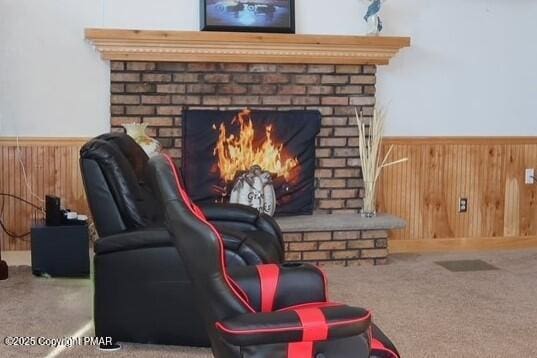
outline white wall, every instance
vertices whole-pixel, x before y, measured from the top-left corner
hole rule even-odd
[[[384,4],[383,16],[386,35],[411,35],[413,47],[402,51],[390,65],[379,69],[378,84],[378,99],[390,111],[388,134],[416,136],[449,135],[537,135],[537,119],[533,105],[537,96],[537,42],[533,39],[537,32],[537,0],[389,0]],[[43,136],[90,136],[106,131],[109,125],[109,67],[83,39],[83,28],[90,27],[198,30],[198,0],[0,0],[0,135]],[[362,19],[366,0],[297,0],[297,33],[340,34],[361,34],[364,30]]]

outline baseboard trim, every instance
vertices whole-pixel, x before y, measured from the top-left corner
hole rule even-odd
[[[439,252],[468,252],[494,250],[509,250],[531,248],[537,248],[537,236],[529,237],[506,237],[484,238],[464,238],[442,239],[403,240],[391,240],[389,243],[389,249],[390,253],[416,253]]]

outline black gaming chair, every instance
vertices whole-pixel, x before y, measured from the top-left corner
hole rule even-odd
[[[116,341],[162,344],[209,346],[209,340],[191,293],[191,284],[180,258],[163,223],[163,215],[151,190],[144,181],[148,158],[141,148],[128,136],[123,134],[106,134],[91,140],[82,147],[80,161],[83,180],[92,216],[100,237],[94,244],[94,320],[96,336],[110,336]],[[282,262],[284,253],[281,232],[273,219],[251,208],[238,205],[221,205],[216,204],[203,207],[204,214],[224,232],[224,242],[226,258],[230,266],[240,266]]]
[[[200,209],[191,201],[183,188],[179,173],[171,159],[163,154],[149,159],[150,184],[160,201],[165,217],[166,226],[172,235],[172,239],[182,259],[192,282],[195,301],[201,311],[215,357],[220,358],[256,357],[261,358],[294,358],[399,357],[394,346],[379,329],[371,324],[371,314],[366,310],[327,301],[325,277],[317,267],[305,264],[273,264],[234,268],[226,268],[223,237],[219,230],[206,219]]]

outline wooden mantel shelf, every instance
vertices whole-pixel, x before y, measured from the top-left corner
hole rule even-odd
[[[381,37],[314,35],[248,33],[177,31],[157,31],[89,28],[85,30],[85,36],[101,53],[103,59],[110,60],[185,62],[229,62],[260,63],[296,63],[319,64],[368,64],[385,65],[402,48],[410,46],[410,37]]]

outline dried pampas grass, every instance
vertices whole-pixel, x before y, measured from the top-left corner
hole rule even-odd
[[[374,216],[376,212],[376,197],[377,181],[381,174],[382,169],[399,163],[406,162],[409,158],[404,158],[388,162],[393,146],[390,146],[382,160],[380,159],[381,155],[382,143],[386,115],[384,111],[380,109],[374,109],[373,117],[368,132],[366,122],[363,117],[362,113],[355,109],[358,129],[359,149],[359,153],[361,161],[364,184],[364,199],[362,213],[365,216]]]

